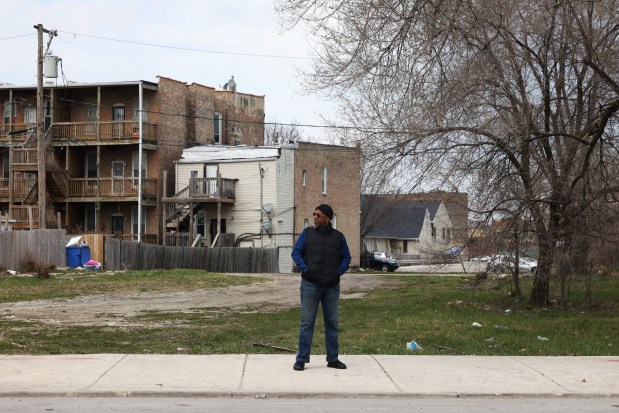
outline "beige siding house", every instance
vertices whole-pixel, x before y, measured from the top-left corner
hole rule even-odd
[[[166,208],[165,221],[167,245],[231,246],[279,249],[279,271],[288,273],[294,270],[291,254],[296,238],[306,225],[311,225],[311,214],[316,206],[322,203],[330,203],[336,211],[335,226],[346,235],[353,259],[352,265],[359,265],[359,214],[360,164],[359,149],[315,144],[296,143],[274,147],[207,145],[185,149],[176,164],[175,195],[163,199]],[[354,174],[342,175],[346,170],[357,170]]]

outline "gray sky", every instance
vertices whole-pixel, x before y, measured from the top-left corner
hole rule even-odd
[[[220,87],[234,74],[239,92],[265,95],[266,121],[322,125],[319,115],[332,105],[314,96],[305,96],[301,92],[297,68],[310,66],[310,49],[302,32],[296,29],[282,34],[276,23],[271,0],[110,0],[106,1],[60,0],[0,1],[0,14],[4,17],[0,29],[0,47],[3,63],[0,72],[0,81],[20,85],[36,84],[37,35],[33,26],[40,23],[47,29],[58,31],[58,36],[53,39],[50,50],[62,60],[62,70],[67,81],[94,82],[147,80],[155,82],[158,75],[189,83]],[[304,133],[307,138],[320,138],[321,129],[313,128]],[[60,73],[56,81],[60,86],[65,80]],[[286,56],[295,58],[270,57],[266,56]]]

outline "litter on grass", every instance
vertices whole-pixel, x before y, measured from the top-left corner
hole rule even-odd
[[[413,352],[422,351],[423,349],[415,340],[406,343],[406,347],[408,350]]]

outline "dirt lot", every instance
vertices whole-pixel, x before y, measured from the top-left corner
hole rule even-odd
[[[0,304],[0,317],[15,320],[42,322],[61,326],[76,325],[98,326],[139,325],[129,319],[145,311],[192,312],[207,309],[226,309],[234,311],[254,311],[258,308],[273,310],[299,306],[299,276],[289,275],[270,275],[260,274],[265,281],[249,285],[197,290],[151,293],[145,292],[121,295],[112,294],[84,296],[71,299],[42,300]],[[342,279],[341,299],[359,298],[364,296],[366,292],[378,287],[387,287],[397,282],[389,280],[384,277],[370,274],[347,274]]]

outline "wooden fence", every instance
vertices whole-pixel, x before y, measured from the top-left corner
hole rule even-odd
[[[279,273],[278,258],[278,248],[234,248],[230,247],[214,248],[167,246],[156,245],[118,240],[111,237],[105,237],[105,250],[104,269],[109,270],[116,270],[131,269],[135,270],[150,269],[174,269],[178,268],[191,269],[202,269],[212,272],[260,273]]]
[[[0,232],[0,266],[10,270],[18,270],[23,267],[29,262],[31,262],[48,267],[52,266],[61,267],[66,267],[66,245],[71,237],[67,235],[65,229],[40,229],[29,231],[16,231]]]
[[[279,273],[278,260],[278,249],[274,248],[263,249],[259,248],[236,248],[228,247],[216,248],[165,246],[125,241],[101,234],[83,234],[82,239],[89,246],[90,258],[102,263],[104,270],[120,270],[129,269],[136,270],[159,269],[202,269],[213,272],[258,273]],[[18,270],[30,262],[48,267],[53,266],[62,268],[67,266],[66,257],[67,253],[66,244],[74,235],[67,234],[64,229],[0,232],[0,266],[10,270]]]

